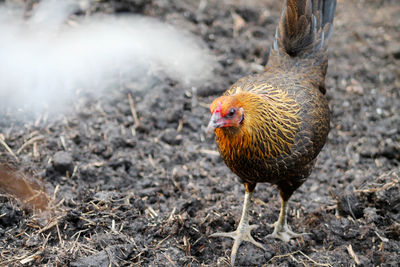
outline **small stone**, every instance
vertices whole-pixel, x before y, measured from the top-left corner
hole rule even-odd
[[[73,164],[72,155],[68,152],[60,151],[56,153],[53,158],[53,166],[55,170],[61,173],[69,172],[72,173],[73,169]]]
[[[182,140],[182,137],[177,133],[175,129],[166,129],[161,138],[161,140],[168,144],[173,145],[177,145],[181,144]]]

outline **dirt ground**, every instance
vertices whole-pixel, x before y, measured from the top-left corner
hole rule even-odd
[[[112,1],[97,1],[92,5],[93,12],[128,12],[155,17],[190,31],[204,40],[220,62],[214,79],[197,88],[188,87],[161,75],[149,90],[134,90],[128,86],[116,89],[94,101],[89,95],[76,100],[68,114],[45,116],[23,122],[16,121],[4,113],[0,123],[1,140],[0,153],[2,161],[12,162],[31,181],[41,181],[32,192],[43,186],[49,197],[35,196],[21,201],[5,193],[0,194],[0,266],[228,266],[232,239],[207,237],[213,232],[234,230],[240,217],[244,188],[219,158],[213,138],[207,137],[204,130],[209,118],[208,104],[241,76],[262,71],[280,14],[281,1],[275,0],[206,0],[200,1],[190,0]],[[246,242],[240,248],[236,264],[243,266],[398,266],[400,259],[400,32],[400,5],[397,0],[340,0],[337,7],[334,30],[329,45],[329,67],[327,77],[328,97],[332,114],[331,131],[326,145],[320,155],[315,169],[305,184],[295,192],[291,200],[289,223],[294,231],[310,233],[288,243],[266,237],[273,230],[267,226],[278,218],[280,201],[276,188],[268,184],[259,184],[255,190],[250,222],[260,226],[253,232],[255,239],[264,244],[265,252]],[[41,213],[32,211],[25,203],[32,204],[32,198],[50,208]],[[138,121],[132,116],[132,102],[137,113]]]

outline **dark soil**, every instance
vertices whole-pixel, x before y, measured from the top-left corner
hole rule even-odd
[[[114,89],[106,96],[93,100],[90,96],[79,99],[67,115],[54,115],[23,123],[7,118],[0,121],[0,132],[5,143],[15,152],[30,140],[37,137],[16,154],[18,161],[1,145],[0,152],[2,160],[13,161],[18,168],[43,184],[50,198],[50,209],[42,213],[34,212],[21,202],[6,194],[0,195],[0,265],[55,266],[173,266],[228,265],[232,239],[208,238],[215,231],[233,231],[240,217],[244,188],[220,159],[213,139],[204,133],[209,117],[208,104],[241,76],[262,71],[280,14],[281,0],[226,1],[164,0],[140,1],[110,1],[96,1],[92,8],[94,12],[130,12],[155,17],[190,31],[205,41],[219,61],[215,79],[195,89],[160,76],[150,90]],[[265,252],[248,243],[242,244],[237,260],[238,265],[299,266],[398,266],[400,259],[400,45],[400,6],[397,0],[365,1],[339,1],[333,34],[329,46],[329,68],[327,76],[328,97],[332,115],[331,130],[326,145],[320,155],[315,169],[305,184],[295,192],[291,199],[289,222],[294,231],[310,233],[288,243],[267,238],[272,229],[267,226],[278,218],[280,200],[276,188],[268,184],[259,184],[255,190],[250,222],[260,225],[252,234],[267,248]],[[140,125],[135,124],[127,94],[132,94]]]

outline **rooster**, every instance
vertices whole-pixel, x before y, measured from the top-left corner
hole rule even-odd
[[[266,182],[277,185],[281,198],[281,206],[278,220],[273,224],[274,230],[269,236],[286,242],[301,235],[292,231],[287,223],[288,200],[296,189],[302,185],[310,174],[318,155],[325,143],[329,131],[330,113],[326,97],[325,78],[328,64],[327,53],[327,43],[331,32],[336,5],[336,0],[288,0],[284,3],[280,22],[276,31],[275,38],[265,70],[262,74],[248,76],[240,79],[227,90],[224,95],[214,100],[210,106],[211,118],[207,128],[208,132],[215,132],[215,139],[221,156],[228,167],[240,178],[244,185],[245,193],[242,215],[236,231],[229,233],[214,233],[210,237],[230,237],[234,239],[230,262],[234,265],[237,251],[242,241],[248,241],[263,249],[263,245],[255,240],[251,235],[251,230],[255,229],[257,225],[249,225],[249,211],[252,194],[258,182]]]

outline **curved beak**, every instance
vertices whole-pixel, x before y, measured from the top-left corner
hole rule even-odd
[[[223,125],[223,121],[221,120],[221,116],[219,112],[214,112],[216,113],[213,113],[210,119],[208,126],[206,130],[207,134],[210,134],[214,132],[216,128],[218,128],[222,126]]]

